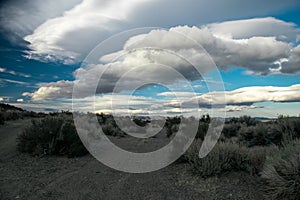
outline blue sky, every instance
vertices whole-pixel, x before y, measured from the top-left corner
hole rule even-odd
[[[113,109],[122,113],[126,107],[121,101],[132,99],[131,109],[137,114],[151,111],[160,116],[161,112],[179,114],[175,96],[177,92],[183,105],[191,99],[200,101],[198,110],[203,113],[208,112],[206,94],[212,94],[200,75],[195,75],[191,66],[164,51],[158,55],[156,51],[148,52],[144,49],[134,52],[135,48],[144,48],[148,45],[166,49],[194,62],[200,62],[206,77],[213,71],[219,70],[224,85],[227,107],[219,110],[226,110],[228,116],[244,115],[275,117],[279,114],[296,115],[300,114],[300,2],[296,0],[280,1],[241,1],[236,0],[218,1],[190,0],[186,1],[130,0],[95,1],[91,0],[51,1],[30,0],[22,1],[1,1],[0,40],[0,100],[31,110],[46,111],[72,109],[72,92],[74,83],[78,80],[87,91],[92,81],[95,81],[104,68],[109,66],[110,71],[104,73],[103,82],[98,85],[95,106],[97,111],[111,111],[111,90],[121,76],[134,69],[135,65],[144,65],[144,69],[134,71],[123,84],[121,89],[115,95],[119,101]],[[219,68],[213,68],[206,57],[200,59],[203,52],[173,33],[173,30],[187,35],[203,47]],[[187,79],[197,94],[189,96],[191,91],[182,86],[182,78],[168,75],[168,70],[162,70],[158,64],[168,65]],[[148,28],[143,31],[131,31],[129,35],[123,34],[110,41],[95,52],[90,53],[97,45],[111,36],[133,28],[160,27],[164,29]],[[140,83],[144,80],[160,84],[133,91],[134,83]],[[83,95],[80,100],[84,108],[89,110],[91,96]],[[195,109],[185,108],[183,114],[192,115]],[[176,88],[176,92],[170,96],[168,87]],[[221,85],[212,76],[211,84]],[[80,66],[85,58],[89,63],[84,66]],[[118,62],[110,60],[120,55]],[[155,66],[149,66],[149,58]],[[217,105],[222,103],[212,101]]]

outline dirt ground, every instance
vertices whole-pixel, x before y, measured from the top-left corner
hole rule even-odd
[[[74,200],[79,199],[86,200],[93,199],[120,199],[124,200],[145,199],[173,199],[245,199],[249,200],[254,199],[262,199],[257,178],[248,175],[243,173],[231,173],[218,177],[214,177],[206,179],[200,178],[193,174],[188,164],[176,163],[158,171],[144,174],[132,174],[120,172],[112,169],[102,164],[89,155],[78,158],[54,157],[35,157],[25,154],[21,154],[16,151],[16,136],[21,133],[25,126],[30,124],[30,118],[25,120],[11,121],[0,127],[0,200],[22,199],[27,200],[35,199],[39,200],[54,199],[70,199]],[[116,138],[113,140],[119,140],[121,146],[131,146],[133,143],[130,138]],[[135,145],[142,145],[146,140],[141,140],[137,142],[133,141]],[[161,138],[151,138],[152,142]]]

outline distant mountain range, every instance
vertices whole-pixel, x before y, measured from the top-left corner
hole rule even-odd
[[[254,117],[256,120],[261,121],[274,120],[275,120],[279,118],[274,118],[260,117]]]
[[[262,121],[275,120],[279,118],[275,118],[261,117],[251,117],[259,121]],[[227,120],[229,120],[235,117],[229,117],[227,118],[225,119]]]

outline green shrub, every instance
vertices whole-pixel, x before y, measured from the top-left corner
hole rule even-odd
[[[171,137],[172,135],[178,131],[178,128],[181,122],[181,118],[176,116],[172,118],[168,117],[167,118],[164,126],[166,127],[166,133],[167,137]]]
[[[250,146],[250,144],[254,138],[255,132],[255,127],[253,126],[249,127],[245,126],[243,126],[239,129],[238,133],[238,137],[240,142],[248,146]]]
[[[267,155],[270,155],[274,150],[274,148],[259,147],[255,147],[253,148],[249,148],[248,151],[248,162],[247,171],[252,175],[256,175],[260,173],[263,170],[264,164],[266,160]]]
[[[111,125],[113,124],[107,123],[102,125],[101,126],[104,133],[105,134],[111,136],[121,136],[121,137],[125,135],[118,127]]]
[[[111,115],[106,115],[102,113],[97,115],[99,124],[101,125],[102,130],[104,134],[111,136],[118,136],[122,137],[126,135],[126,133],[121,130],[116,123],[113,116]]]
[[[209,123],[205,122],[204,122],[200,120],[199,123],[198,129],[195,137],[197,139],[205,140],[204,139],[207,133],[209,127]]]
[[[266,125],[262,123],[258,123],[260,124],[253,126],[246,127],[248,126],[243,126],[239,129],[238,134],[239,141],[249,147],[258,146],[266,146],[272,144],[272,143],[269,132],[269,127]]]
[[[293,117],[295,118],[289,117],[282,117],[277,120],[276,125],[275,123],[272,130],[272,134],[275,135],[280,135],[278,136],[281,140],[281,143],[287,143],[292,140],[299,138],[300,138],[300,118]]]
[[[289,141],[294,140],[300,138],[300,117],[279,117],[278,120],[266,122],[261,122],[257,121],[253,118],[247,116],[243,116],[239,118],[233,118],[226,122],[222,131],[223,135],[222,140],[225,141],[231,141],[227,139],[229,139],[237,137],[240,143],[244,144],[249,147],[258,146],[265,146],[274,145],[281,146]]]
[[[0,113],[0,125],[4,125],[5,123],[5,119],[2,113]]]
[[[271,199],[289,199],[294,200],[299,199],[300,195],[300,141],[294,141],[286,146],[275,154],[275,155],[268,157],[262,172],[262,176],[264,184],[264,187],[266,198]]]
[[[240,124],[236,123],[232,123],[228,124],[225,124],[223,128],[222,133],[226,138],[236,137],[239,129],[240,129]]]
[[[270,144],[271,142],[269,138],[268,131],[268,126],[260,123],[261,124],[257,124],[254,129],[254,137],[252,141],[251,140],[249,146],[266,146]]]
[[[239,122],[248,126],[255,126],[257,123],[256,119],[249,116],[244,115],[244,116],[239,117],[238,122]]]
[[[218,175],[226,172],[235,171],[245,171],[250,173],[255,174],[259,173],[263,166],[264,160],[265,162],[266,152],[265,148],[257,148],[249,149],[245,147],[238,144],[230,143],[218,143],[214,148],[207,156],[202,159],[198,157],[200,147],[202,142],[200,140],[196,140],[192,145],[185,155],[185,159],[191,164],[194,169],[196,173],[203,177]]]
[[[22,134],[18,138],[18,151],[23,152],[34,154],[61,155],[67,155],[71,157],[85,155],[87,151],[81,141],[77,133],[71,116],[63,115],[53,117],[51,116],[41,119],[32,120],[32,125],[25,129]]]

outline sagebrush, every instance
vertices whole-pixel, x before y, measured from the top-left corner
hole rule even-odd
[[[286,199],[295,200],[300,198],[300,140],[292,141],[275,154],[272,156],[268,157],[263,169],[262,174],[264,189],[265,198],[278,200],[281,199]]]
[[[245,171],[251,174],[258,174],[262,169],[266,158],[267,152],[267,148],[259,147],[254,148],[250,149],[244,146],[234,143],[225,143],[221,142],[216,144],[212,151],[204,158],[199,158],[199,150],[202,143],[202,140],[196,140],[192,145],[186,153],[184,157],[191,165],[196,173],[203,177],[213,176],[222,174],[226,172],[237,171]]]
[[[45,118],[41,119],[36,119],[32,120],[32,124],[24,130],[22,134],[18,136],[18,151],[23,152],[34,154],[61,155],[67,155],[71,157],[75,156],[79,156],[87,154],[87,150],[82,143],[77,133],[71,116],[62,114],[58,116],[49,116]]]

